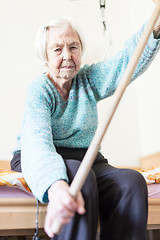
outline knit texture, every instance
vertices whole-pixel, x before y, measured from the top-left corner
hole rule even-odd
[[[67,101],[63,101],[57,90],[50,81],[45,74],[40,75],[36,80],[32,81],[28,88],[25,110],[21,132],[18,137],[16,151],[21,151],[22,170],[25,178],[34,195],[42,202],[48,202],[47,190],[54,182],[60,179],[68,180],[66,169],[63,159],[56,151],[55,146],[59,147],[82,148],[88,148],[96,130],[98,124],[97,109],[97,102],[112,95],[116,89],[122,77],[128,63],[133,53],[142,33],[143,29],[138,32],[125,44],[124,49],[119,52],[116,56],[110,59],[90,66],[86,65],[82,67],[77,75],[73,80],[71,90]],[[132,81],[145,71],[153,59],[160,46],[160,41],[155,39],[151,36],[138,64],[135,72],[131,80]]]

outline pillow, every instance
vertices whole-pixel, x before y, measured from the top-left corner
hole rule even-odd
[[[31,192],[31,191],[26,182],[24,178],[22,173],[13,171],[12,170],[8,170],[0,168],[0,186],[4,186],[6,185],[11,187],[15,187],[20,189],[26,192],[27,190],[27,192]]]
[[[143,176],[145,179],[148,185],[149,184],[156,183],[160,183],[160,167],[156,168],[154,168],[146,170],[139,171]]]

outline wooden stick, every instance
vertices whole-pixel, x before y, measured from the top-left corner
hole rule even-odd
[[[98,152],[100,145],[101,142],[103,138],[115,112],[122,97],[124,92],[127,87],[134,72],[138,62],[144,49],[151,34],[154,28],[154,26],[158,17],[160,13],[160,1],[158,0],[152,0],[156,2],[156,6],[150,19],[142,35],[140,40],[130,61],[126,69],[123,77],[119,85],[114,94],[114,98],[113,105],[109,112],[107,111],[105,115],[105,119],[102,125],[98,127],[91,143],[88,149],[78,170],[70,186],[69,190],[70,194],[74,197],[76,197],[78,193],[81,189],[85,181],[94,161]],[[58,222],[54,222],[52,226],[52,230],[55,234],[59,234],[62,226],[59,225]]]

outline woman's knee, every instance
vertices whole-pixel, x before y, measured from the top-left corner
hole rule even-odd
[[[85,194],[90,194],[92,192],[96,192],[97,190],[97,186],[96,177],[94,171],[91,169],[89,172],[87,177],[84,183],[82,188],[82,192],[87,193]],[[77,172],[79,167],[80,167],[81,162],[77,160],[66,160],[65,163],[66,161],[67,172],[69,179],[70,183],[72,182]]]
[[[125,189],[126,191],[131,192],[134,194],[140,193],[138,194],[143,194],[143,196],[148,197],[148,195],[147,186],[144,178],[138,171],[130,169],[126,169],[123,171],[124,177],[125,175],[125,180],[122,186],[123,186],[123,190]]]
[[[93,170],[91,169],[89,172],[87,177],[85,181],[83,186],[82,191],[88,195],[90,195],[97,192],[97,183],[95,174]]]
[[[13,157],[10,163],[11,169],[12,170],[19,172],[22,172],[21,167],[21,152],[19,151],[20,152],[16,152]]]
[[[96,220],[94,220],[96,223],[95,227],[97,224],[98,214],[99,204],[98,195],[98,191],[97,187],[96,178],[94,173],[91,169],[84,184],[82,188],[82,194],[85,201],[85,206],[86,210],[88,213],[88,218],[92,218],[92,217]]]

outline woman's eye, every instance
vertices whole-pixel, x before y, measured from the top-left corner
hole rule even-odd
[[[77,50],[77,47],[76,46],[72,46],[71,49],[72,50]]]
[[[62,51],[61,50],[61,48],[57,48],[53,51],[58,52]]]

